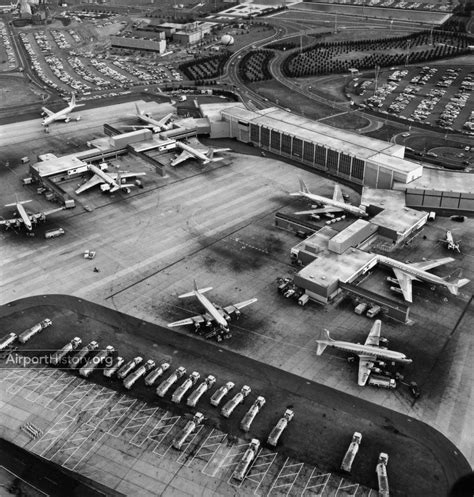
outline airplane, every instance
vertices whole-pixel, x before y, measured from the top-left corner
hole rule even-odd
[[[345,202],[340,186],[336,183],[332,199],[311,193],[303,180],[299,177],[300,191],[295,193],[289,193],[293,196],[302,196],[312,201],[325,206],[321,208],[304,211],[296,212],[295,215],[314,214],[320,214],[338,212],[344,211],[358,217],[367,217],[368,215],[363,208],[354,206]]]
[[[79,194],[95,186],[100,185],[101,190],[104,192],[114,192],[118,190],[122,190],[126,193],[130,193],[130,188],[139,185],[132,183],[123,183],[128,178],[146,175],[146,172],[126,172],[118,171],[115,173],[111,173],[105,172],[107,168],[107,164],[103,161],[98,167],[92,164],[88,164],[88,169],[94,173],[91,179],[82,184],[74,193]]]
[[[359,355],[358,385],[365,386],[371,371],[374,367],[374,363],[379,359],[399,362],[404,363],[410,363],[413,361],[407,358],[405,354],[380,347],[380,342],[385,340],[380,337],[381,325],[381,320],[376,320],[373,325],[365,342],[363,345],[345,341],[335,340],[331,338],[328,330],[324,330],[327,336],[327,340],[317,340],[317,356],[321,355],[328,346]]]
[[[76,107],[80,107],[86,104],[76,104],[75,95],[73,92],[71,99],[67,107],[55,113],[51,111],[45,107],[42,107],[43,115],[48,115],[43,119],[42,124],[43,126],[47,126],[52,123],[59,120],[64,120],[67,124],[71,119],[70,114]],[[75,119],[80,121],[80,115]]]
[[[19,228],[23,225],[29,233],[33,231],[33,226],[39,222],[44,222],[49,215],[64,209],[64,207],[57,208],[42,212],[32,213],[27,212],[23,205],[32,201],[33,200],[18,201],[5,205],[5,207],[15,207],[19,217],[15,217],[10,219],[0,219],[0,225],[4,226],[8,229],[9,227]]]
[[[137,111],[136,116],[140,121],[147,123],[147,125],[143,126],[131,126],[135,128],[141,127],[151,129],[154,133],[158,133],[162,131],[168,130],[172,128],[172,123],[167,123],[173,115],[172,113],[167,114],[162,118],[158,120],[152,118],[151,115],[141,110],[138,106],[138,104],[135,104],[136,110]]]
[[[181,295],[177,298],[183,298],[195,296],[206,310],[206,313],[188,318],[168,324],[168,327],[174,327],[194,324],[198,330],[203,322],[209,327],[214,321],[224,332],[229,332],[229,327],[228,322],[233,314],[238,318],[240,315],[240,309],[249,305],[257,301],[257,299],[255,298],[225,307],[217,306],[209,301],[203,294],[213,289],[210,287],[199,289],[198,288],[195,280],[194,283],[194,290],[190,292]]]
[[[381,255],[377,255],[378,262],[392,268],[394,272],[403,293],[404,299],[409,302],[412,302],[412,280],[425,281],[434,284],[445,286],[453,295],[458,295],[459,288],[469,283],[470,279],[463,279],[447,277],[440,277],[428,272],[429,269],[455,261],[450,257],[413,263],[404,263],[386,256]]]
[[[225,158],[222,157],[214,158],[214,153],[229,151],[232,149],[228,148],[212,148],[212,147],[201,149],[193,147],[185,143],[176,140],[176,147],[182,149],[182,152],[169,164],[173,167],[191,158],[197,159],[204,165],[205,165],[211,162],[216,162],[221,161]]]
[[[448,250],[458,251],[456,252],[460,253],[460,242],[455,242],[451,231],[447,229],[446,234],[444,239],[440,239],[439,242],[445,243],[447,247]]]

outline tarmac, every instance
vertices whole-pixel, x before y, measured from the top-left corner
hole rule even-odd
[[[14,366],[8,354],[0,371],[4,436],[48,460],[85,475],[128,495],[175,495],[166,489],[170,485],[159,472],[177,456],[183,465],[198,461],[204,447],[199,443],[213,437],[213,460],[205,459],[208,477],[191,478],[177,469],[173,487],[179,491],[186,489],[185,480],[203,495],[210,495],[215,481],[209,480],[226,461],[218,458],[231,442],[242,449],[250,438],[256,437],[264,442],[273,425],[288,407],[294,409],[295,417],[281,437],[277,451],[264,443],[266,457],[282,458],[258,485],[262,495],[280,495],[281,472],[293,467],[313,466],[312,474],[330,474],[337,469],[354,431],[363,432],[363,442],[350,477],[368,489],[377,487],[375,468],[379,452],[390,452],[389,470],[392,495],[446,495],[453,482],[470,470],[470,466],[454,445],[441,434],[424,423],[354,397],[210,344],[205,349],[194,336],[180,334],[77,298],[61,295],[50,295],[18,300],[0,308],[0,322],[3,329],[20,331],[48,316],[54,324],[19,348],[18,352],[33,351],[41,358],[60,347],[73,336],[80,336],[84,343],[97,338],[101,345],[112,344],[126,360],[136,355],[171,362],[171,370],[180,365],[217,376],[219,385],[230,379],[239,387],[247,383],[253,390],[249,398],[226,421],[209,403],[207,393],[193,409],[169,402],[170,393],[162,400],[140,380],[128,393],[118,380],[109,380],[97,371],[87,380],[80,379],[75,371],[54,369],[42,366],[33,368]],[[185,417],[193,414],[198,409],[207,418],[181,455],[170,447],[171,429],[183,425]],[[268,400],[245,437],[238,427],[239,421],[257,395],[262,395]],[[29,421],[44,431],[39,437],[24,443],[25,436],[17,428]],[[296,495],[298,487],[308,483],[306,472],[292,473],[291,495]],[[161,454],[161,461],[153,460],[153,472],[138,465],[153,454]],[[149,476],[139,478],[119,467],[131,462],[135,471]],[[244,482],[237,495],[249,495],[249,486]],[[135,447],[121,452],[121,443],[127,440]],[[229,495],[225,486],[219,486],[216,495]],[[131,408],[124,417],[124,406]]]
[[[472,369],[470,360],[472,316],[472,282],[456,298],[444,290],[414,285],[414,304],[411,309],[412,327],[384,320],[381,332],[390,339],[390,346],[411,356],[415,362],[404,372],[409,380],[416,380],[422,388],[422,397],[415,402],[403,387],[393,391],[361,389],[356,384],[356,368],[348,364],[343,354],[329,353],[317,358],[315,342],[323,328],[329,328],[335,337],[357,342],[364,340],[371,326],[370,319],[353,314],[353,305],[346,299],[324,308],[312,303],[303,308],[277,294],[275,277],[295,273],[289,259],[289,249],[300,240],[274,227],[274,213],[286,209],[300,210],[305,204],[287,194],[297,188],[297,174],[313,184],[316,176],[274,159],[231,153],[231,164],[218,164],[203,169],[192,163],[168,170],[168,178],[146,175],[145,188],[131,193],[106,196],[98,192],[82,194],[77,208],[51,217],[34,238],[2,231],[2,304],[28,296],[48,294],[68,294],[96,302],[160,326],[202,311],[192,299],[178,300],[176,296],[190,290],[194,278],[200,286],[213,285],[212,300],[225,305],[256,296],[259,301],[243,311],[242,320],[231,324],[233,338],[221,344],[221,349],[234,351],[261,362],[426,422],[441,432],[459,448],[471,464],[474,460],[472,425],[469,414],[473,410]],[[453,223],[440,217],[410,244],[391,256],[413,261],[450,255],[437,241]],[[462,240],[462,251],[452,265],[433,271],[442,275],[460,267],[472,279],[473,220],[466,220],[456,233]],[[12,166],[1,171],[0,194],[12,196],[19,188],[19,179],[27,173],[27,166]],[[377,268],[363,284],[386,293],[385,275],[394,275]],[[50,240],[40,238],[44,230],[61,225],[67,233],[64,237]],[[331,196],[334,182],[318,176],[317,193]],[[50,208],[51,204],[26,187],[22,195],[34,195],[36,207]],[[101,132],[98,124],[73,141],[78,144]],[[84,260],[82,254],[85,249],[97,250],[95,261]],[[49,151],[39,138],[30,145],[35,150]],[[187,336],[191,330],[175,329],[175,337]],[[349,190],[352,203],[357,204],[357,194]],[[200,348],[205,350],[214,344],[202,341]],[[243,144],[235,144],[236,149],[245,152]],[[25,154],[29,147],[24,144],[21,153]],[[94,265],[101,273],[92,272]]]

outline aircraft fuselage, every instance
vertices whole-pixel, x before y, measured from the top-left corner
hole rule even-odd
[[[368,214],[362,209],[358,207],[321,196],[312,193],[300,192],[300,194],[310,200],[320,204],[334,207],[350,213],[355,216],[362,217],[368,217]]]
[[[407,358],[405,354],[390,350],[368,345],[357,344],[349,342],[336,340],[334,341],[322,340],[318,343],[322,343],[330,347],[338,348],[347,352],[365,356],[371,356],[375,358],[381,358],[389,360],[407,363],[411,363],[413,361]]]

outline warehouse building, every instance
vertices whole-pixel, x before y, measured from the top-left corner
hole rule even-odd
[[[279,155],[287,157],[335,177],[342,178],[355,184],[390,189],[396,181],[404,185],[422,176],[423,168],[420,164],[404,159],[405,147],[332,127],[276,108],[271,108],[253,112],[238,106],[222,109],[221,114],[228,127],[229,136]]]

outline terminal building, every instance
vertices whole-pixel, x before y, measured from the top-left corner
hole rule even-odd
[[[166,40],[157,38],[148,38],[132,36],[110,36],[111,46],[115,48],[134,50],[148,51],[157,52],[161,54],[166,51]]]

